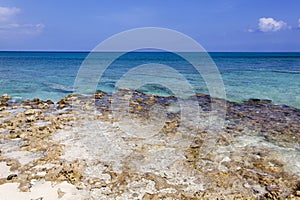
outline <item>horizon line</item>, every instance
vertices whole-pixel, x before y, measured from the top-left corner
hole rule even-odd
[[[0,50],[0,53],[9,52],[13,53],[11,52],[30,53],[93,53],[91,52],[98,53],[127,53],[129,52],[121,51],[100,51],[80,50]],[[205,51],[201,52],[193,51],[177,51],[173,53],[300,53],[300,49],[299,51]],[[171,53],[167,51],[132,51],[135,53],[162,53],[166,52],[167,53]]]

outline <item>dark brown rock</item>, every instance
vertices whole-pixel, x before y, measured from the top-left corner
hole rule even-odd
[[[7,178],[7,180],[12,180],[12,179],[17,177],[17,174],[10,174]]]

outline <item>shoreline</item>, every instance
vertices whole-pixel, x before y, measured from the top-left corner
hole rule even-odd
[[[274,103],[273,100],[265,98],[261,98],[251,97],[252,98],[238,100],[222,99],[216,97],[212,97],[208,94],[204,93],[194,93],[196,94],[187,98],[192,98],[196,96],[205,96],[209,98],[215,99],[219,99],[226,102],[236,104],[242,105],[247,104],[270,104],[275,106],[284,107],[289,107],[295,109],[300,110],[300,107],[299,107],[283,104]],[[66,93],[66,95],[62,98],[56,101],[54,101],[50,99],[44,98],[46,99],[42,99],[35,97],[25,99],[16,101],[16,99],[13,100],[13,99],[10,95],[6,93],[0,94],[2,96],[4,95],[9,97],[10,99],[5,103],[14,104],[19,104],[28,101],[32,101],[35,99],[46,102],[53,102],[50,104],[56,104],[61,100],[70,95],[80,95],[89,97],[93,95],[92,94],[88,95],[84,95],[70,92],[71,93]],[[133,90],[125,88],[120,88],[116,90],[119,91],[126,90],[136,92],[144,95],[151,96],[166,98],[170,98],[175,96],[172,95],[162,95],[149,93],[145,93],[137,90]],[[110,92],[106,92],[101,90],[96,90],[96,93],[104,93],[108,95],[112,95],[114,93]],[[20,97],[16,98],[20,100]]]
[[[190,98],[198,103],[201,110],[202,123],[195,126],[192,115],[185,127],[180,120],[180,111],[175,97],[165,97],[150,95],[128,90],[120,90],[120,97],[129,102],[128,110],[136,124],[142,127],[149,118],[148,114],[152,106],[157,104],[159,110],[152,120],[159,123],[161,117],[160,112],[166,112],[164,124],[157,134],[146,138],[139,131],[131,129],[129,133],[119,128],[121,118],[130,114],[113,115],[110,104],[117,101],[106,93],[98,91],[93,97],[70,94],[56,103],[37,99],[27,100],[17,103],[9,102],[10,97],[5,95],[0,96],[0,168],[2,173],[0,179],[0,193],[10,199],[20,197],[27,199],[44,197],[44,199],[67,199],[71,196],[79,198],[134,199],[171,198],[189,198],[212,199],[223,196],[229,198],[282,198],[295,199],[300,197],[300,109],[282,105],[274,105],[268,100],[251,99],[240,104],[223,100],[213,99],[227,104],[227,112],[222,133],[209,132],[207,126],[207,114],[210,110],[211,98],[207,95],[199,94]],[[48,197],[38,192],[40,190],[48,191]],[[145,128],[143,132],[151,131]]]

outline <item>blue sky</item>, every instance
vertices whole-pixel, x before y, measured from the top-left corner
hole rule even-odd
[[[186,1],[172,0],[151,0],[147,1],[135,0],[91,0],[85,1],[63,0],[0,0],[0,50],[72,50],[76,51],[91,50],[98,44],[113,34],[133,28],[151,26],[169,28],[179,31],[195,39],[208,51],[300,51],[300,0],[282,0],[211,0],[207,1],[195,0]]]

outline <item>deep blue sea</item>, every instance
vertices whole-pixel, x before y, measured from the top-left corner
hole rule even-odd
[[[226,94],[228,100],[240,102],[250,98],[257,98],[270,99],[276,104],[284,104],[300,108],[300,53],[209,53],[218,68],[220,72],[225,86]],[[72,92],[76,76],[81,65],[88,53],[72,52],[0,52],[0,93],[7,93],[16,101],[35,98],[48,99],[57,101]],[[208,93],[206,85],[195,69],[191,68],[186,62],[170,53],[162,52],[136,52],[121,57],[106,70],[98,85],[98,89],[108,92],[113,91],[117,80],[125,73],[132,68],[138,65],[148,63],[158,63],[169,64],[187,79],[197,93]],[[170,94],[170,91],[157,85],[140,88],[142,92],[164,95]],[[114,53],[99,53],[99,66],[102,61],[111,57]],[[162,72],[161,76],[166,76]]]

